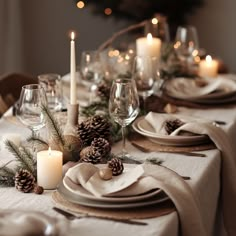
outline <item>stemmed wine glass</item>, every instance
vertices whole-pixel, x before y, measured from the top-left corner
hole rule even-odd
[[[126,150],[125,143],[125,127],[129,125],[137,116],[139,112],[139,99],[135,82],[133,79],[122,78],[118,78],[113,81],[111,88],[110,96],[109,101],[109,112],[110,116],[114,119],[114,121],[120,125],[122,130],[122,153],[117,155],[122,159],[125,159],[125,157],[129,157],[129,155]]]
[[[47,104],[47,100],[45,91],[41,85],[37,84],[32,84],[28,85],[24,85],[22,88],[20,96],[19,103],[17,111],[17,116],[21,122],[25,125],[32,131],[32,135],[33,137],[37,137],[37,133],[45,124],[44,118],[42,112],[42,105],[46,106]]]
[[[194,57],[198,55],[199,46],[197,30],[194,26],[188,25],[190,26],[179,26],[177,29],[174,46],[175,52],[176,50],[177,55],[185,68],[186,72],[189,73],[194,62]]]
[[[138,93],[143,99],[144,107],[144,112],[146,112],[145,102],[147,97],[151,95],[154,91],[154,87],[155,83],[157,83],[160,78],[159,65],[159,61],[157,57],[150,57],[146,56],[140,57],[142,56],[137,56],[134,60],[134,62],[132,72],[132,77],[136,82]]]
[[[96,92],[97,86],[97,85],[101,80],[103,76],[103,69],[101,63],[100,56],[99,52],[95,51],[83,51],[81,57],[80,66],[80,70],[82,81],[82,83],[89,88],[90,96],[90,102],[92,101],[95,90]]]

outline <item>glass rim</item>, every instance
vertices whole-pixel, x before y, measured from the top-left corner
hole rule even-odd
[[[31,89],[32,90],[43,89],[42,85],[38,84],[26,84],[28,85],[24,85],[23,84],[22,89],[28,90]]]

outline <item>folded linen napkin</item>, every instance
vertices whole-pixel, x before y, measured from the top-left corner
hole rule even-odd
[[[217,148],[221,151],[222,157],[222,166],[221,183],[221,187],[222,185],[221,191],[223,211],[223,218],[226,230],[229,236],[236,235],[236,226],[235,222],[236,216],[236,163],[235,154],[233,151],[233,147],[231,141],[225,132],[220,128],[208,123],[196,123],[190,122],[180,127],[174,131],[171,135],[177,135],[181,130],[187,131],[198,134],[203,134],[208,135],[211,140],[213,141]]]
[[[190,187],[178,174],[164,167],[150,164],[144,164],[128,169],[127,174],[123,173],[118,178],[114,176],[114,181],[112,180],[105,181],[100,179],[97,175],[99,168],[87,163],[81,163],[68,170],[64,178],[69,178],[79,185],[81,185],[92,193],[98,195],[102,194],[108,196],[109,196],[112,191],[114,197],[117,193],[119,197],[122,192],[127,194],[127,192],[131,195],[138,194],[148,189],[159,188],[165,191],[165,192],[175,204],[180,218],[181,226],[181,235],[186,236],[206,236],[206,234],[199,210],[199,204]],[[118,192],[114,192],[114,190],[119,190]],[[121,183],[117,184],[116,185],[117,181]],[[103,190],[102,186],[105,186]]]
[[[196,117],[184,115],[176,114],[166,114],[151,112],[149,112],[145,117],[145,119],[153,128],[155,132],[161,134],[168,135],[165,125],[166,121],[173,121],[177,119],[184,123],[195,122],[201,122],[212,123],[212,121],[207,119]]]
[[[168,94],[178,98],[194,98],[206,95],[216,91],[223,91],[227,92],[234,91],[236,92],[236,85],[235,81],[228,79],[220,77],[219,77],[215,79],[204,79],[203,82],[205,82],[205,86],[199,86],[196,82],[196,80],[184,78],[177,78],[170,81],[166,86],[166,90]]]

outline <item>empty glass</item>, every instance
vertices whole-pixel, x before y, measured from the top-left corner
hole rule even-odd
[[[133,79],[128,79],[118,78],[113,81],[110,94],[109,105],[109,113],[110,115],[114,120],[116,122],[121,126],[122,130],[122,152],[117,155],[121,158],[129,157],[125,147],[125,127],[129,125],[137,116],[139,112],[139,100],[135,82]]]
[[[61,76],[58,74],[53,73],[50,73],[46,74],[42,74],[38,76],[38,79],[39,83],[44,89],[46,93],[48,104],[49,109],[53,111],[59,111],[62,109],[63,99],[63,93],[62,89]]]

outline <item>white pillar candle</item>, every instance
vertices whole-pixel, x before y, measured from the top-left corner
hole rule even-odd
[[[77,86],[76,79],[76,66],[75,49],[75,43],[74,38],[75,40],[75,35],[73,31],[71,34],[70,51],[70,104],[77,104],[77,91],[76,84]]]
[[[216,60],[212,60],[212,57],[209,55],[207,55],[205,59],[206,60],[201,60],[199,63],[199,76],[204,77],[216,77],[218,73],[218,62]]]
[[[37,184],[45,189],[55,189],[58,185],[62,178],[62,165],[63,163],[62,152],[54,150],[51,150],[49,147],[49,150],[47,150],[41,151],[37,153]]]
[[[137,56],[146,56],[155,57],[159,58],[160,57],[161,47],[161,40],[158,38],[153,38],[151,34],[149,32],[147,36],[147,37],[138,38],[136,41],[136,52]]]

